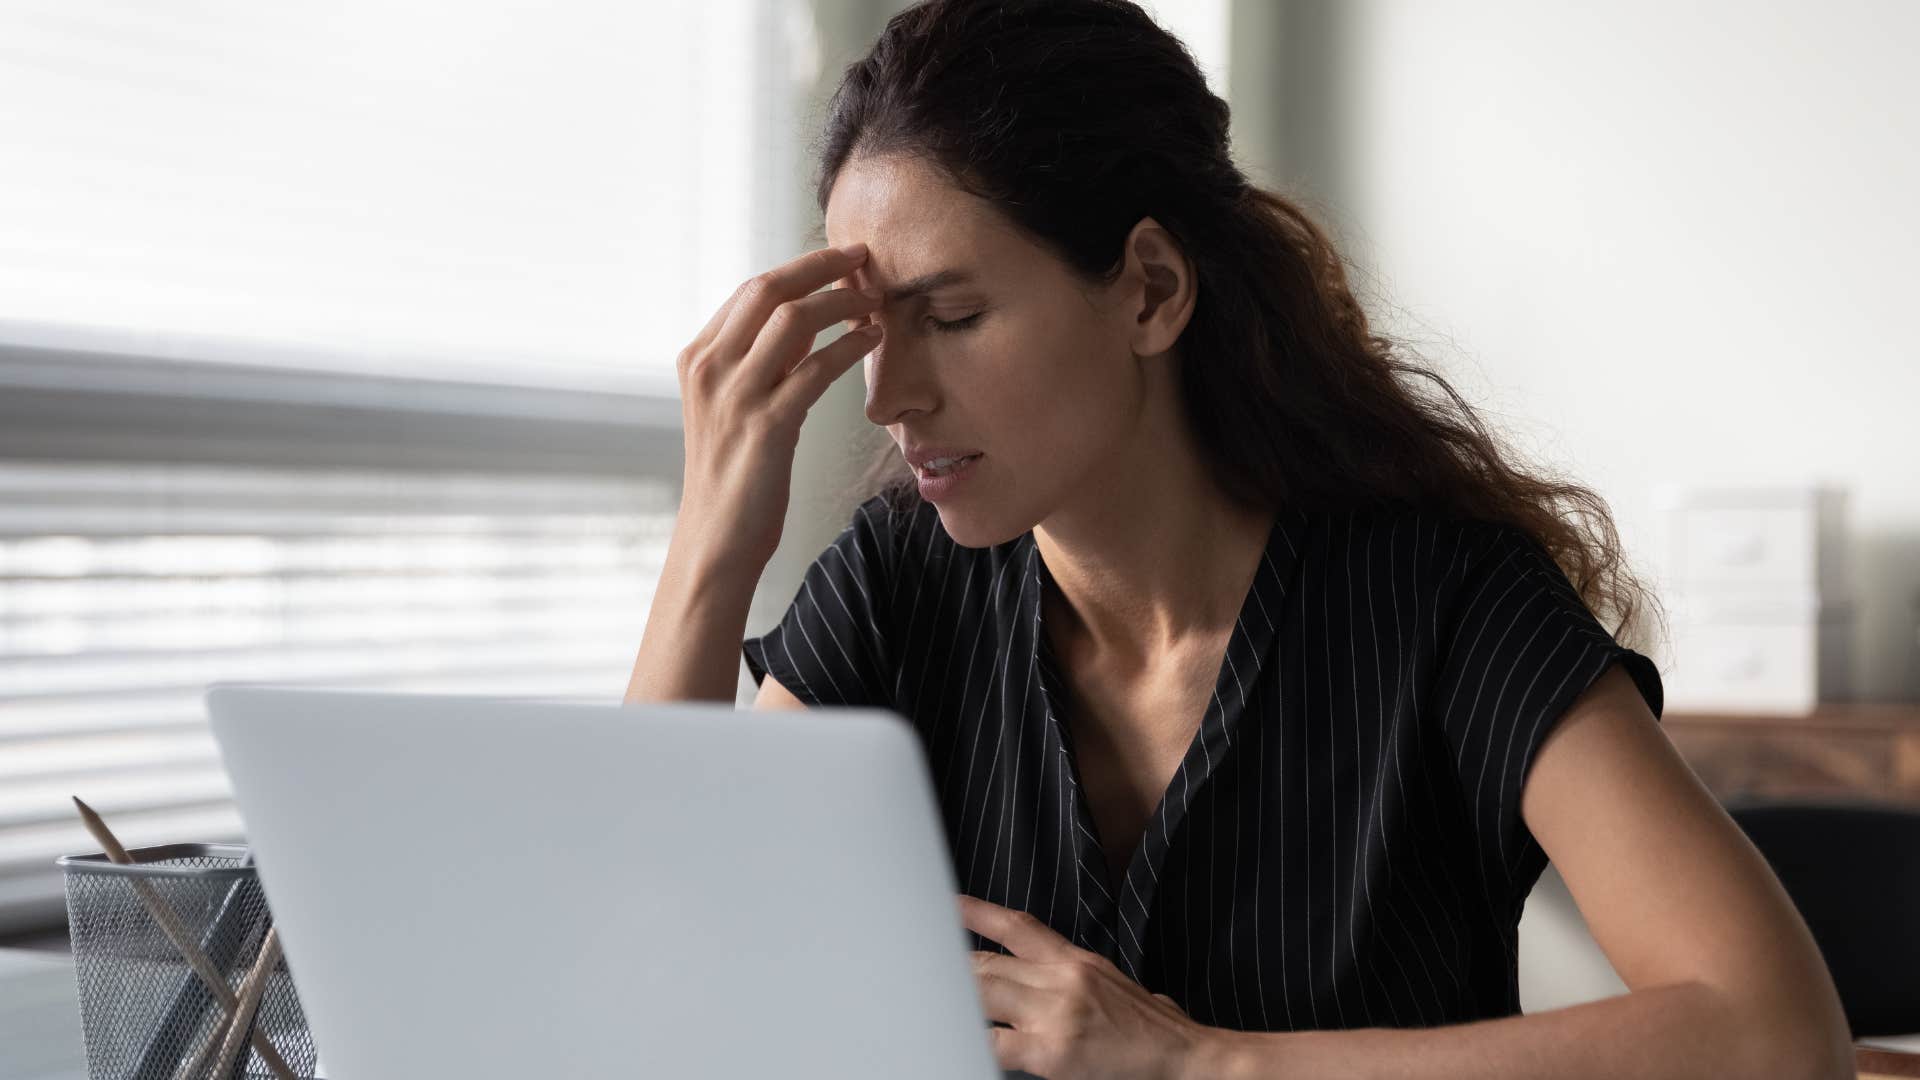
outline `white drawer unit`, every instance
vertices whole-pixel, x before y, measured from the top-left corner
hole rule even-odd
[[[1852,608],[1844,560],[1846,491],[1830,485],[1662,488],[1654,501],[1664,512],[1665,602],[1671,634],[1668,667],[1662,671],[1666,706],[1677,711],[1805,715],[1821,701],[1845,700],[1850,688],[1849,648]]]
[[[1795,586],[1817,595],[1840,596],[1850,592],[1845,581],[1843,552],[1846,499],[1844,490],[1828,487],[1732,489],[1728,488],[1665,489],[1659,503],[1666,512],[1668,563],[1671,581],[1690,591],[1721,586],[1749,589]]]
[[[1662,673],[1666,708],[1679,712],[1719,712],[1791,716],[1810,714],[1819,701],[1843,694],[1848,681],[1850,605],[1816,603],[1810,597],[1799,605],[1758,597],[1716,601],[1703,597],[1671,592],[1666,598],[1673,656]]]

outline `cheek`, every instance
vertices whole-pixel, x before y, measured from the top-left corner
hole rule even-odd
[[[1011,354],[1014,359],[989,380],[994,426],[1032,462],[1053,464],[1076,470],[1090,460],[1112,452],[1114,446],[1123,441],[1137,411],[1129,379],[1116,375],[1113,362],[1061,342],[1051,350],[1022,349]]]

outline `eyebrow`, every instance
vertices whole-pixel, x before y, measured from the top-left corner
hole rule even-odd
[[[886,290],[887,302],[895,303],[919,296],[941,287],[971,283],[976,279],[970,271],[949,268],[915,278]]]

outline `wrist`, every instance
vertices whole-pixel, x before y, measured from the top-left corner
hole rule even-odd
[[[664,557],[657,589],[671,587],[704,601],[750,600],[770,559],[745,554],[711,543],[700,542],[688,543],[677,531]]]
[[[1175,1080],[1226,1080],[1253,1075],[1254,1070],[1249,1068],[1251,1044],[1258,1034],[1217,1027],[1205,1027],[1174,1074]]]

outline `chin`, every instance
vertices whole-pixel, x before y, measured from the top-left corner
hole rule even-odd
[[[988,508],[983,512],[965,504],[934,504],[939,515],[942,527],[953,542],[962,547],[973,549],[992,547],[1016,539],[1032,528],[1033,523],[1006,514],[1003,508]]]

